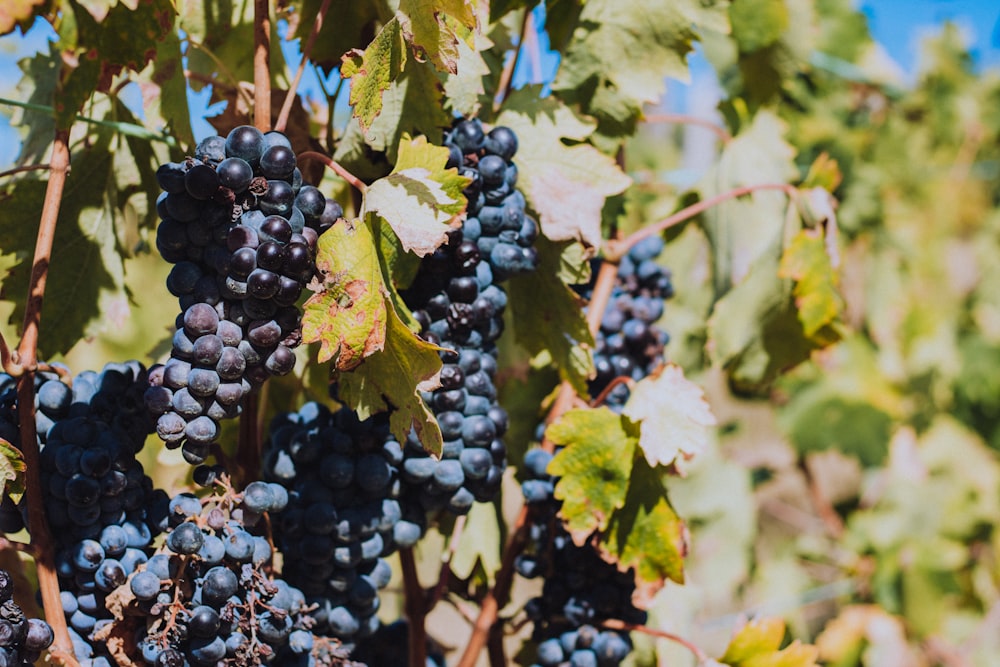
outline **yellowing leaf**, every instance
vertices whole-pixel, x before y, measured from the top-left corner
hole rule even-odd
[[[384,347],[367,358],[356,368],[349,372],[336,374],[335,378],[339,383],[339,397],[364,419],[379,412],[390,410],[390,427],[394,435],[402,441],[413,429],[424,448],[436,455],[441,453],[442,441],[440,429],[435,418],[420,396],[420,390],[430,390],[439,385],[437,378],[441,365],[437,347],[422,340],[409,330],[392,307],[389,297],[385,296],[385,306],[388,316]]]
[[[359,121],[363,129],[369,128],[382,110],[382,95],[403,70],[406,63],[406,49],[399,20],[395,18],[385,24],[368,47],[363,51],[354,49],[343,56],[340,76],[352,79],[349,101],[353,108],[353,114]]]
[[[587,380],[593,373],[594,367],[590,351],[594,343],[588,328],[580,299],[559,277],[564,256],[559,246],[540,236],[536,243],[539,259],[539,268],[534,274],[511,277],[507,287],[509,308],[513,318],[515,339],[533,355],[548,353],[563,379],[569,380],[580,395],[587,394]],[[541,309],[537,304],[546,304]]]
[[[617,562],[620,570],[635,567],[636,589],[633,596],[637,606],[645,607],[662,587],[667,579],[680,583],[684,582],[683,559],[686,553],[686,527],[671,506],[659,474],[640,457],[636,457],[623,507],[612,516],[600,546],[606,560]]]
[[[443,208],[457,201],[446,193],[443,187],[432,179],[429,170],[414,167],[388,176],[375,182],[367,189],[364,209],[365,213],[375,213],[389,224],[399,239],[404,249],[422,257],[432,252],[446,241],[447,234],[450,228],[448,223],[454,216]]]
[[[790,278],[796,281],[794,289],[795,301],[806,337],[813,338],[820,329],[836,321],[843,308],[843,303],[837,291],[838,276],[831,264],[821,230],[800,230],[786,249],[781,260],[779,275],[783,278]]]
[[[15,503],[19,503],[24,493],[26,480],[25,476],[26,466],[21,452],[10,443],[0,438],[0,482],[2,486],[0,490],[5,495],[9,496]]]
[[[751,621],[738,631],[731,641],[724,656],[719,661],[733,667],[817,667],[818,650],[815,646],[803,644],[796,640],[784,649],[779,650],[785,631],[785,622],[777,618],[764,618]]]
[[[640,446],[650,466],[668,465],[679,456],[689,459],[702,451],[708,446],[712,427],[716,425],[716,421],[700,387],[684,377],[683,370],[675,364],[667,364],[660,373],[643,379],[634,386],[623,413],[641,424]]]
[[[515,159],[519,170],[519,183],[530,205],[539,215],[543,233],[551,240],[579,240],[590,246],[599,246],[602,241],[601,230],[602,210],[607,197],[621,193],[631,184],[631,180],[611,158],[585,142],[567,146],[562,140],[584,141],[593,131],[593,124],[584,121],[569,108],[551,96],[542,98],[537,87],[529,86],[511,94],[495,124],[509,126],[518,135],[520,147]]]
[[[495,509],[490,503],[474,503],[466,519],[464,529],[449,564],[451,570],[459,579],[468,580],[473,574],[477,565],[481,565],[490,581],[501,566],[501,533]]]
[[[404,36],[414,49],[418,58],[429,60],[438,70],[456,73],[459,65],[459,36],[456,29],[459,26],[470,28],[475,27],[476,19],[473,7],[465,0],[400,0],[397,16]],[[450,19],[454,20],[458,26],[454,25]]]
[[[738,665],[755,655],[766,652],[773,652],[779,648],[785,632],[785,622],[779,618],[758,618],[750,621],[736,632],[721,660],[727,664]]]
[[[316,264],[324,277],[321,289],[305,302],[302,324],[303,341],[307,343],[320,342],[318,359],[322,363],[333,360],[335,370],[345,371],[356,367],[366,357],[384,348],[386,333],[387,309],[385,299],[385,289],[371,229],[359,221],[349,222],[342,219],[319,238]]]
[[[548,472],[559,478],[555,490],[555,497],[563,502],[561,513],[567,529],[577,544],[582,544],[596,530],[605,530],[613,511],[623,508],[639,436],[637,425],[607,408],[570,410],[546,429],[546,436],[561,448],[549,465]]]
[[[445,97],[445,105],[448,110],[463,116],[473,116],[477,114],[484,100],[485,94],[484,77],[490,74],[490,69],[483,57],[482,52],[487,51],[495,44],[479,30],[471,30],[467,38],[460,38],[457,45],[459,65],[456,72],[447,76],[444,83]]]

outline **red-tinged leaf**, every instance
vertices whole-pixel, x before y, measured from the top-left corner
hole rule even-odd
[[[368,47],[363,51],[355,49],[344,55],[341,67],[341,77],[351,78],[351,91],[349,100],[353,108],[353,114],[359,121],[364,130],[368,129],[382,110],[384,93],[395,79],[400,76],[406,63],[406,48],[398,19],[394,18],[385,24]]]
[[[319,238],[316,263],[323,279],[316,292],[305,304],[302,322],[303,341],[307,343],[320,342],[319,362],[332,361],[336,370],[345,371],[357,367],[364,358],[384,348],[388,313],[385,300],[386,292],[374,240],[370,228],[361,222],[341,219]]]

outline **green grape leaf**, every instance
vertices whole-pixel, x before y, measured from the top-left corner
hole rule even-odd
[[[434,137],[441,136],[442,130],[450,124],[451,118],[442,105],[443,88],[433,67],[428,64],[409,59],[401,75],[390,83],[382,98],[381,111],[369,127],[360,127],[366,148],[385,153],[391,163],[395,163],[397,159],[397,150],[404,134]],[[357,153],[359,147],[350,145],[338,148],[335,160],[343,152]],[[369,163],[373,161],[371,154],[358,156]]]
[[[510,279],[507,287],[509,307],[517,342],[533,355],[549,354],[552,362],[557,366],[561,377],[570,381],[580,395],[587,395],[587,380],[593,375],[594,369],[591,352],[594,342],[588,328],[580,299],[557,275],[562,256],[558,245],[540,237],[536,243],[539,259],[539,269],[532,274],[515,276]],[[546,304],[543,309],[537,304]]]
[[[341,218],[318,239],[316,265],[323,277],[322,286],[305,302],[302,323],[303,342],[320,344],[318,360],[322,363],[332,360],[336,371],[347,371],[356,367],[368,356],[383,349],[385,344],[388,311],[385,300],[386,293],[371,228],[359,221],[350,222]]]
[[[43,10],[47,0],[10,0],[0,7],[0,36],[8,34],[18,26],[26,31],[30,26],[35,13]]]
[[[458,31],[460,38],[457,43],[459,67],[456,72],[447,75],[444,82],[445,100],[445,108],[452,112],[468,117],[477,115],[486,97],[484,78],[490,74],[490,69],[482,54],[494,46],[494,42],[477,30],[468,31],[460,29]]]
[[[184,145],[193,148],[195,144],[191,123],[186,86],[187,80],[183,74],[183,65],[180,39],[176,30],[171,30],[157,46],[157,53],[152,67],[144,71],[139,79],[139,84],[143,92],[143,109],[148,124],[152,121],[165,122],[173,135]]]
[[[418,256],[403,249],[400,241],[389,224],[377,216],[373,216],[368,219],[378,237],[378,251],[384,279],[397,313],[411,330],[419,332],[420,326],[404,302],[399,292],[410,285],[419,270],[421,261]]]
[[[731,667],[817,667],[818,649],[814,646],[802,644],[797,640],[783,649],[779,650],[785,631],[785,622],[777,618],[764,618],[750,621],[735,634],[720,662]]]
[[[556,243],[560,250],[559,254],[560,260],[557,275],[565,283],[569,285],[584,285],[590,282],[592,273],[590,259],[593,253],[583,243],[572,241]]]
[[[114,5],[100,21],[78,4],[69,1],[63,7],[64,14],[61,18],[59,48],[63,54],[63,68],[53,104],[56,110],[56,122],[60,128],[69,128],[78,112],[95,91],[108,92],[116,75],[126,68],[138,72],[157,55],[156,45],[172,28],[176,10],[170,0],[150,0],[130,8],[125,2]]]
[[[709,445],[713,427],[716,421],[700,387],[684,377],[683,369],[674,364],[668,364],[656,373],[641,380],[633,387],[623,412],[626,416],[639,423],[641,431],[640,446],[650,466],[668,465],[678,458],[689,459],[704,451]]]
[[[667,579],[680,583],[684,581],[683,559],[687,551],[686,540],[687,529],[672,507],[658,472],[648,465],[643,457],[635,457],[623,508],[612,514],[607,530],[602,536],[600,547],[606,560],[616,563],[621,570],[635,567],[636,587],[634,597],[639,606],[646,606]]]
[[[779,269],[779,277],[795,280],[794,294],[805,336],[811,339],[825,326],[833,324],[839,317],[845,306],[837,290],[838,275],[831,264],[822,230],[804,230],[799,231],[785,249]]]
[[[457,46],[461,40],[458,30],[461,26],[467,30],[473,28],[476,24],[474,5],[465,0],[400,0],[397,15],[404,36],[411,45],[418,59],[430,61],[438,70],[453,73],[457,73],[460,54]]]
[[[476,570],[477,565],[481,565],[491,583],[494,575],[502,567],[501,556],[502,548],[500,527],[495,506],[490,503],[477,503],[473,504],[465,520],[463,530],[449,563],[451,571],[461,580],[468,580]]]
[[[327,74],[341,65],[341,56],[354,49],[362,49],[371,42],[378,25],[388,22],[393,17],[393,11],[384,0],[373,0],[362,2],[340,0],[330,4],[329,10],[315,41],[311,55],[311,60],[321,67]],[[316,16],[322,4],[322,0],[304,0],[301,4],[301,17],[297,24],[295,36],[305,44],[313,28]]]
[[[400,22],[394,18],[385,24],[365,50],[354,49],[344,54],[341,69],[341,77],[352,79],[349,101],[353,108],[353,114],[359,121],[363,129],[369,129],[377,116],[381,113],[383,106],[383,95],[403,71],[407,60],[407,53]]]
[[[450,222],[465,209],[465,200],[462,191],[469,179],[459,176],[456,169],[445,169],[449,149],[427,143],[425,136],[412,140],[405,133],[399,147],[397,165],[391,174],[369,185],[364,195],[363,214],[376,214],[388,223],[399,239],[403,249],[422,257],[432,252],[446,241]]]
[[[585,142],[568,146],[563,140],[583,142],[592,134],[594,126],[552,96],[540,97],[540,88],[528,86],[510,94],[495,124],[509,126],[518,135],[519,145],[516,161],[519,171],[519,182],[529,204],[539,215],[543,234],[553,241],[578,240],[591,247],[599,247],[602,241],[601,229],[602,211],[607,197],[622,193],[632,182],[611,158]]]
[[[700,218],[711,245],[714,284],[717,298],[743,279],[758,258],[775,250],[783,240],[788,200],[786,193],[776,190],[756,191],[748,196],[723,202],[705,212]],[[756,114],[753,123],[725,146],[717,163],[707,172],[698,189],[702,198],[706,199],[740,187],[764,184],[781,184],[795,178],[798,172],[793,160],[795,152],[785,139],[786,124],[774,114],[762,111]]]
[[[408,328],[396,313],[386,295],[385,305],[388,315],[384,347],[367,358],[357,367],[349,372],[335,374],[335,380],[339,382],[339,396],[348,406],[357,411],[360,419],[366,419],[376,413],[391,410],[390,426],[393,433],[402,443],[412,429],[425,449],[435,455],[440,455],[443,442],[440,429],[433,414],[421,398],[420,391],[430,391],[439,385],[438,374],[442,364],[438,354],[440,348],[422,340]]]
[[[116,154],[110,150],[112,132],[102,129],[88,134],[89,150],[74,152],[59,212],[43,307],[39,343],[40,357],[47,358],[66,352],[82,338],[122,326],[129,316],[128,296],[124,286],[124,265],[118,242],[116,226],[121,222],[115,164]],[[23,320],[36,232],[46,189],[45,181],[31,174],[10,183],[0,197],[5,214],[0,221],[0,235],[4,240],[3,254],[16,254],[17,259],[3,282],[0,297],[16,304],[10,322],[17,325]]]
[[[604,531],[613,513],[623,508],[639,437],[639,425],[603,406],[598,409],[582,409],[569,411],[546,429],[546,436],[560,449],[549,465],[547,473],[559,477],[555,490],[555,497],[563,502],[561,513],[566,528],[577,544],[584,543],[594,531]]]
[[[723,33],[728,30],[723,3],[695,0],[678,0],[670,2],[659,0],[637,0],[623,4],[615,0],[589,0],[584,5],[552,87],[566,102],[580,104],[583,110],[600,119],[600,134],[620,137],[632,132],[644,105],[657,102],[665,90],[665,76],[686,80],[689,76],[686,58],[693,46],[698,26],[710,26]]]
[[[734,390],[752,394],[766,390],[781,373],[807,359],[813,351],[838,340],[841,334],[831,326],[824,327],[813,337],[805,337],[793,292],[794,282],[778,276],[778,256],[768,254],[755,262],[745,279],[715,304],[708,322],[708,351],[715,362],[724,366]]]
[[[20,450],[0,437],[0,483],[2,483],[2,494],[10,497],[15,503],[19,503],[25,491],[26,478],[25,477],[26,465]]]
[[[749,53],[776,43],[789,26],[790,16],[784,0],[734,0],[729,8],[729,16],[733,35],[741,51]]]

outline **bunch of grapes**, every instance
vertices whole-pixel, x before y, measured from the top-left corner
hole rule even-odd
[[[619,378],[637,381],[647,376],[663,362],[663,350],[670,337],[655,324],[664,314],[664,301],[674,295],[670,273],[656,261],[664,246],[663,238],[654,235],[641,241],[631,248],[619,264],[616,284],[609,302],[602,316],[600,328],[595,338],[594,360],[596,375],[588,387],[592,396],[598,396],[614,381]],[[626,382],[612,387],[604,401],[612,410],[621,411],[630,394]],[[593,286],[589,285],[583,291],[584,297],[589,298]]]
[[[444,365],[440,373],[441,387],[424,395],[424,400],[434,413],[440,427],[444,443],[440,460],[430,456],[412,434],[405,444],[401,466],[403,518],[396,532],[397,545],[409,547],[424,533],[426,513],[446,509],[456,514],[467,514],[474,501],[489,502],[498,490],[506,463],[506,447],[501,439],[507,427],[507,414],[498,404],[494,382],[497,365],[496,341],[503,330],[503,312],[508,300],[505,291],[495,283],[489,263],[482,258],[477,243],[464,239],[462,230],[455,229],[450,235],[448,244],[424,259],[417,277],[403,296],[421,327],[421,337],[446,349],[440,353]]]
[[[331,226],[342,213],[337,203],[327,200],[317,188],[304,184],[289,140],[279,132],[262,133],[251,126],[239,126],[226,137],[212,136],[200,143],[191,159],[162,165],[156,175],[163,191],[156,208],[162,220],[157,231],[157,246],[164,258],[175,265],[166,280],[169,291],[178,298],[183,312],[178,316],[170,359],[147,393],[147,407],[158,417],[157,432],[169,447],[182,447],[186,460],[195,464],[203,462],[219,430],[219,421],[239,415],[242,398],[271,376],[289,374],[295,363],[293,350],[300,342],[301,313],[296,305],[303,287],[315,275],[314,254],[318,234]]]
[[[458,168],[460,174],[472,180],[464,192],[468,201],[467,218],[463,226],[465,239],[476,243],[483,258],[490,266],[498,282],[512,275],[532,271],[538,266],[538,255],[533,245],[539,233],[538,223],[526,213],[526,202],[522,193],[516,189],[518,170],[512,159],[518,149],[518,141],[515,133],[507,127],[499,126],[486,133],[478,119],[458,121],[445,137],[445,145],[451,151],[447,167]]]
[[[156,515],[166,511],[166,494],[154,491],[152,483],[136,458],[154,424],[143,406],[143,395],[148,381],[146,369],[136,361],[108,365],[99,373],[85,371],[72,378],[72,388],[52,373],[38,375],[35,420],[42,448],[40,454],[42,499],[53,534],[62,603],[78,658],[85,667],[113,664],[105,648],[94,637],[94,633],[112,621],[105,604],[107,597],[146,561],[155,532]],[[5,512],[4,530],[19,528],[14,510]]]
[[[529,541],[524,551],[515,558],[515,571],[527,578],[544,577],[543,595],[530,601],[526,609],[535,626],[539,665],[618,665],[632,649],[627,637],[614,631],[598,631],[591,625],[612,618],[639,625],[645,622],[645,614],[630,602],[634,585],[633,572],[621,573],[615,566],[604,561],[591,543],[576,547],[557,516],[561,505],[554,497],[555,479],[546,471],[554,455],[536,446],[525,454],[522,491],[529,509]],[[616,379],[640,380],[663,363],[663,350],[669,336],[655,325],[663,313],[663,301],[673,295],[669,273],[655,261],[664,247],[661,237],[651,237],[636,244],[620,262],[615,288],[601,319],[594,355],[597,374],[588,387],[594,396],[602,394]],[[620,412],[629,396],[628,385],[624,381],[609,389],[603,403]],[[588,297],[592,289],[592,284],[582,291]]]
[[[216,482],[216,493],[203,500],[189,493],[172,497],[162,527],[169,531],[163,547],[119,589],[123,603],[114,623],[96,637],[103,639],[112,634],[135,636],[135,659],[155,667],[223,664],[240,667],[270,663],[289,664],[276,658],[285,651],[294,656],[310,654],[314,641],[303,612],[305,601],[302,592],[267,574],[265,567],[272,559],[272,547],[266,538],[254,533],[265,513],[280,511],[289,500],[283,486],[253,481],[240,494],[229,487],[225,476]]]
[[[265,475],[287,489],[288,507],[273,516],[273,529],[276,543],[284,557],[283,577],[306,593],[317,635],[328,635],[347,641],[373,634],[378,628],[379,591],[389,583],[391,568],[381,557],[391,552],[401,511],[399,501],[399,466],[403,460],[402,445],[391,435],[384,415],[360,422],[354,412],[345,408],[333,413],[317,403],[308,403],[297,412],[278,415],[273,421],[264,464]]]
[[[632,645],[627,635],[611,630],[600,630],[590,625],[583,625],[576,629],[567,630],[554,637],[542,641],[537,647],[536,662],[530,667],[617,667],[632,650]]]
[[[53,629],[44,620],[27,617],[22,609],[13,599],[14,583],[8,571],[0,570],[0,663],[6,667],[29,667],[35,663],[41,655],[54,641]]]

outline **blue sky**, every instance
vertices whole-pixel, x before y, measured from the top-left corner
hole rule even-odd
[[[889,54],[905,71],[913,73],[917,65],[920,40],[934,32],[944,21],[953,21],[962,28],[978,65],[982,67],[1000,67],[1000,4],[989,0],[859,0],[858,7],[867,15],[873,33]],[[54,37],[45,24],[24,35],[15,34],[0,38],[0,97],[17,98],[15,87],[21,75],[16,61],[32,55],[45,46],[46,41]],[[9,167],[17,153],[18,137],[9,124],[10,107],[0,107],[0,170]],[[547,51],[547,41],[542,34],[542,72],[553,72],[558,62],[558,56]],[[319,88],[314,72],[308,68],[300,89],[306,95],[319,95]],[[281,41],[287,62],[294,63],[299,60],[298,43]],[[193,109],[205,109],[209,92],[205,89],[199,94],[190,93],[189,97]],[[199,139],[212,133],[211,126],[201,118],[195,118],[195,134]],[[515,76],[515,86],[526,82],[531,76],[523,60]]]

